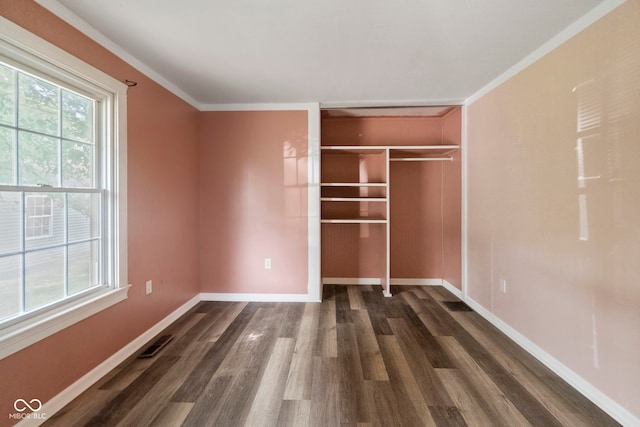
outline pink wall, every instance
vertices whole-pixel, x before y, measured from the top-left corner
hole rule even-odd
[[[391,243],[390,247],[391,265],[391,278],[442,278],[442,262],[443,258],[442,247],[443,238],[442,217],[442,162],[391,162],[390,167],[390,227]]]
[[[97,44],[31,1],[0,0],[0,14],[120,80],[128,79],[138,81],[138,86],[128,91],[128,223],[129,283],[133,284],[127,300],[118,304],[0,361],[0,413],[4,417],[13,410],[12,403],[18,398],[36,398],[46,401],[60,392],[198,293],[197,230],[198,177],[197,172],[197,111]],[[148,296],[144,293],[144,282],[149,279],[154,280],[154,292]]]
[[[430,145],[440,144],[442,140],[442,118],[431,117],[323,117],[321,124],[322,145]]]
[[[636,416],[640,417],[640,276],[640,161],[638,139],[640,131],[640,0],[627,2],[468,107],[468,274],[468,292],[471,297]],[[507,282],[507,293],[500,292],[498,282],[503,279]]]
[[[247,111],[241,112],[210,112],[202,114],[199,157],[200,163],[200,274],[201,292],[232,293],[280,293],[307,294],[308,270],[308,195],[307,186],[308,120],[306,111]],[[272,258],[272,270],[264,270],[264,258]]]
[[[444,278],[460,288],[460,202],[461,198],[459,153],[454,162],[392,162],[390,166],[391,278]],[[414,145],[461,144],[460,109],[456,108],[445,117],[323,117],[321,125],[322,145]],[[374,278],[384,276],[385,256],[385,242],[384,225],[323,224],[321,233],[322,243],[322,277]],[[348,165],[340,165],[333,160],[322,162],[322,182],[357,181],[358,177],[339,176],[340,171],[349,170]],[[380,164],[369,167],[368,176],[381,175],[379,169],[384,166]]]

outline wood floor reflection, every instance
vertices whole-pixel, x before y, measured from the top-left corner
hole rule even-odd
[[[325,285],[323,303],[255,303],[203,302],[164,332],[174,334],[174,339],[152,359],[129,359],[47,421],[46,426],[288,426],[546,426],[611,426],[617,423],[475,313],[444,304],[458,299],[442,287],[394,287],[394,297],[385,299],[379,287]]]

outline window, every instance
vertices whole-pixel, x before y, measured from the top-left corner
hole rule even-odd
[[[125,162],[125,85],[3,19],[0,32],[0,358],[126,297]]]
[[[48,196],[36,195],[26,196],[25,207],[25,227],[24,234],[26,240],[40,238],[52,237],[52,198]],[[2,202],[0,200],[0,207]]]

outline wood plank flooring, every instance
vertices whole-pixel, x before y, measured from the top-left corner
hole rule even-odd
[[[599,426],[619,425],[473,311],[451,311],[444,302],[458,300],[442,287],[395,287],[393,298],[384,298],[379,287],[325,285],[323,303],[255,303],[203,302],[162,333],[175,334],[174,339],[152,359],[129,359],[44,423],[48,426],[220,426],[355,426]]]

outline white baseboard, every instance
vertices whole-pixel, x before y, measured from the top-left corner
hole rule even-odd
[[[200,301],[200,296],[196,295],[166,317],[146,331],[110,357],[58,394],[44,404],[38,414],[45,414],[52,416],[77,397],[93,385],[108,373],[131,356],[149,341],[186,313]],[[45,422],[47,419],[39,419],[25,418],[16,425],[20,427],[27,427],[38,426]]]
[[[462,291],[449,282],[443,279],[442,282],[442,286],[457,297],[462,300],[464,300]]]
[[[379,278],[350,278],[328,277],[322,277],[322,284],[347,285],[381,285],[383,281]]]
[[[240,302],[319,302],[321,301],[310,298],[308,294],[294,294],[250,293],[200,293],[199,295],[200,301],[217,301]]]
[[[346,285],[382,285],[382,279],[378,278],[356,278],[334,277],[325,277],[321,279],[323,284]],[[393,286],[443,286],[443,279],[437,278],[391,278],[389,283]]]
[[[624,426],[640,426],[640,419],[624,408],[612,399],[607,396],[561,362],[534,343],[527,338],[470,297],[467,297],[465,302],[479,314],[537,359],[588,399]]]
[[[435,278],[392,278],[389,283],[393,286],[443,286],[443,280]]]

